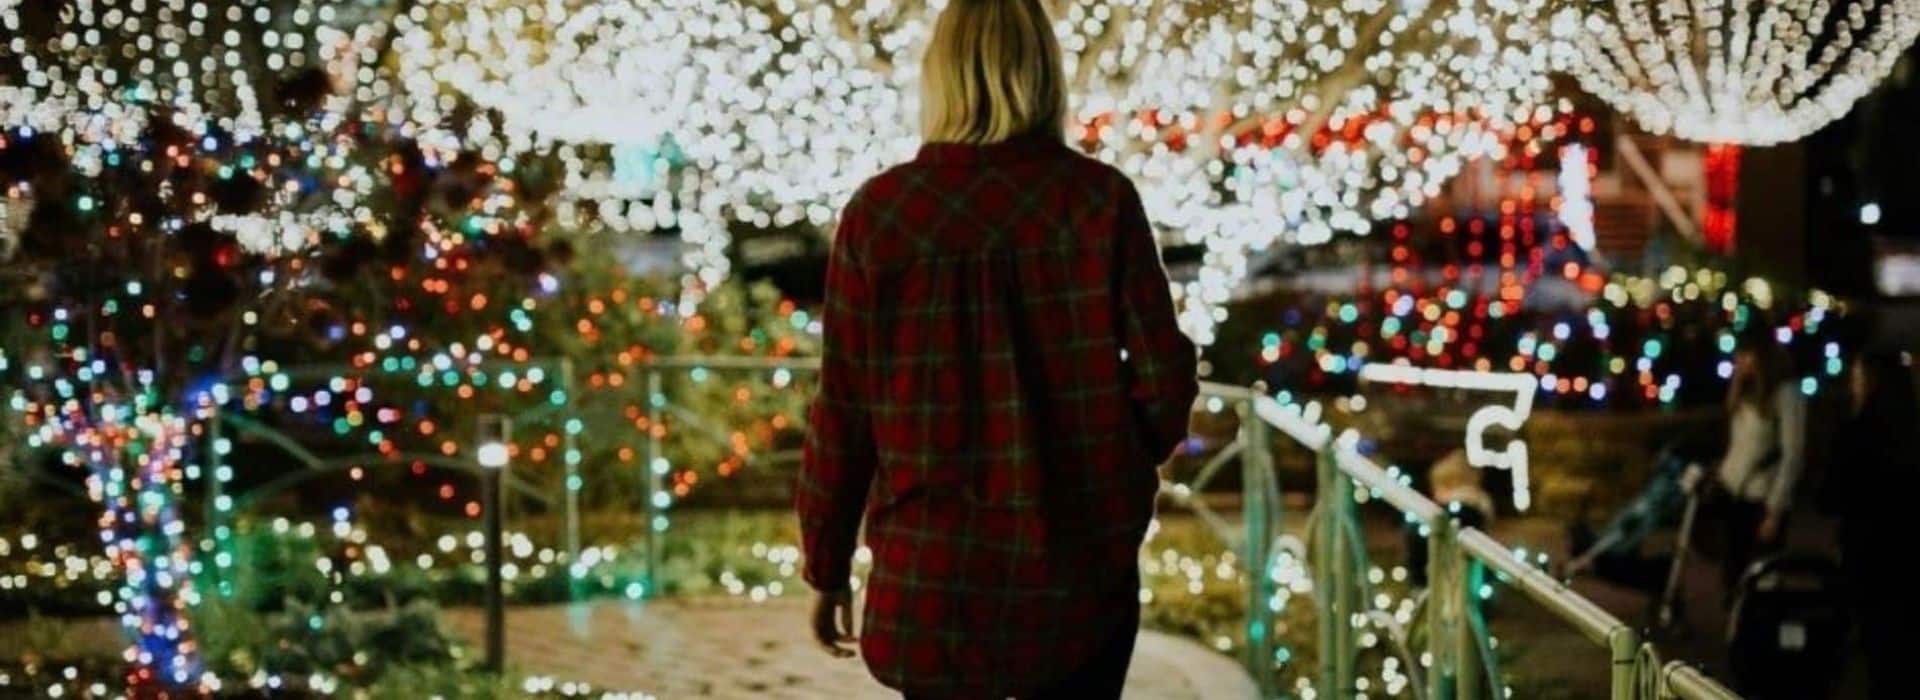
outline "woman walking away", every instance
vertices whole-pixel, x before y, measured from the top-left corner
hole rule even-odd
[[[1717,482],[1726,497],[1725,538],[1722,578],[1728,600],[1732,600],[1735,586],[1757,558],[1777,552],[1784,541],[1784,530],[1805,461],[1806,401],[1795,382],[1789,380],[1785,356],[1769,336],[1756,332],[1735,353],[1727,400],[1729,427],[1728,447],[1717,472]]]
[[[922,68],[924,145],[916,157],[864,183],[843,210],[827,273],[823,368],[795,500],[803,531],[806,579],[820,592],[813,632],[835,655],[852,655],[850,564],[863,517],[872,560],[857,645],[871,673],[911,698],[1117,698],[1139,624],[1137,554],[1159,488],[1156,469],[1183,440],[1196,387],[1194,346],[1178,331],[1168,281],[1140,200],[1132,184],[1114,169],[1077,153],[1062,142],[1066,109],[1060,51],[1039,0],[952,0],[938,19]]]
[[[1903,354],[1871,353],[1857,359],[1850,370],[1852,411],[1837,433],[1830,474],[1820,494],[1826,510],[1839,514],[1842,565],[1864,648],[1871,698],[1911,697],[1901,692],[1911,685],[1900,677],[1899,637],[1920,625],[1920,615],[1905,577],[1906,530],[1910,518],[1904,504],[1920,485],[1920,442],[1914,435],[1920,428],[1911,367]]]

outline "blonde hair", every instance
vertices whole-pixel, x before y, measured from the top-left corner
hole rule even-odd
[[[938,19],[922,64],[922,104],[923,140],[985,145],[1032,133],[1061,139],[1067,108],[1061,53],[1047,13],[1038,0],[953,0]]]

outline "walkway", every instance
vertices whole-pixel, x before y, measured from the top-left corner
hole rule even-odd
[[[788,596],[757,604],[731,597],[669,599],[636,603],[605,601],[577,605],[511,608],[508,612],[508,663],[512,668],[553,677],[558,682],[586,682],[601,691],[649,693],[664,700],[683,698],[732,698],[874,700],[899,697],[872,681],[858,660],[830,659],[809,640],[805,624],[809,600],[803,596]],[[1143,630],[1128,678],[1127,697],[1145,700],[1181,700],[1251,698],[1257,695],[1248,676],[1230,659],[1186,640]],[[457,609],[444,614],[450,629],[477,643],[483,624],[479,610]]]

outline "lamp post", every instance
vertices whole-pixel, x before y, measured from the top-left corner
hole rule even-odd
[[[478,421],[476,458],[481,468],[482,476],[486,589],[485,604],[486,670],[497,673],[504,669],[504,608],[502,570],[503,564],[502,523],[503,477],[509,463],[508,439],[511,431],[510,419],[500,414],[482,414]]]

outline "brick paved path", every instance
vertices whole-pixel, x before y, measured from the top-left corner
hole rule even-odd
[[[578,605],[512,608],[508,612],[508,664],[521,672],[548,675],[561,682],[587,682],[599,690],[645,692],[666,700],[682,698],[736,698],[866,700],[898,697],[874,682],[857,659],[832,659],[811,643],[805,629],[807,598],[792,595],[757,604],[738,598],[685,598],[634,603],[606,601]],[[1232,660],[1185,640],[1143,630],[1128,679],[1127,697],[1145,700],[1231,699],[1255,697],[1251,681]],[[445,613],[449,628],[477,643],[483,622],[478,610],[460,609]]]

